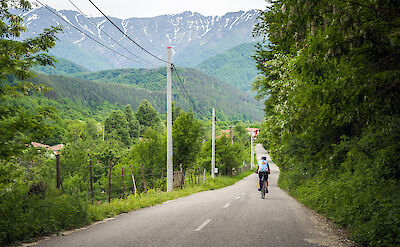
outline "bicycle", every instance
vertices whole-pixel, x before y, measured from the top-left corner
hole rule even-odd
[[[269,192],[266,191],[268,191],[266,187],[266,179],[267,173],[263,174],[262,174],[260,179],[261,181],[262,186],[261,191],[261,198],[264,199],[265,199],[265,194]]]

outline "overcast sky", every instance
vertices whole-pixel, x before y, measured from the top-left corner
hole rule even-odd
[[[109,16],[125,19],[133,17],[151,17],[166,14],[174,14],[186,11],[191,11],[200,13],[207,16],[222,15],[228,12],[233,12],[241,10],[260,9],[265,9],[266,4],[265,0],[92,0],[99,8]],[[79,8],[87,14],[91,16],[100,16],[101,14],[92,6],[88,0],[40,0],[40,2],[58,10],[65,9],[69,9],[76,10],[74,6],[68,1],[71,1]]]

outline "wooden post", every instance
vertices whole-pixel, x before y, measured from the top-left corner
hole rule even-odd
[[[145,176],[143,168],[143,166],[141,163],[140,167],[142,175],[142,182],[143,188],[145,193],[147,193],[147,185],[145,180]]]
[[[111,163],[112,163],[110,159],[109,162],[109,168],[108,181],[109,179],[108,184],[108,201],[110,204],[111,196],[111,171],[112,167]]]
[[[134,190],[134,194],[136,199],[137,193],[137,189],[135,181],[133,172],[131,164],[130,167],[132,179]]]
[[[60,170],[60,156],[58,153],[56,156],[56,173],[57,185],[57,189],[59,189],[61,185]]]
[[[124,172],[123,167],[121,167],[121,171],[122,185],[122,197],[124,200],[125,196],[125,191],[124,176]]]
[[[92,162],[90,158],[89,163],[90,161],[89,165],[90,179],[90,184],[91,196],[91,200],[93,204],[94,199],[93,184],[93,179],[92,166]]]

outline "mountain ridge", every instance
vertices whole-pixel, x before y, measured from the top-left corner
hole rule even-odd
[[[146,49],[162,59],[166,56],[166,46],[173,46],[175,51],[174,64],[187,67],[193,67],[208,58],[242,43],[255,41],[251,34],[258,14],[256,10],[246,11],[230,12],[222,16],[204,16],[195,12],[186,11],[179,14],[163,15],[150,18],[132,18],[122,19],[111,17],[112,21],[130,37]],[[89,17],[90,21],[77,11],[69,10],[52,10],[62,16],[70,23],[83,30],[106,45],[123,54],[128,53],[118,46],[103,33],[104,31],[133,53],[147,61],[132,62],[124,57],[120,57],[107,50],[77,31],[43,7],[24,13],[19,13],[25,20],[25,25],[28,31],[22,34],[22,39],[39,34],[46,27],[63,25],[63,31],[57,35],[59,41],[54,49],[50,50],[51,54],[71,61],[92,70],[97,70],[130,67],[157,67],[161,64],[132,43],[103,17]],[[86,61],[82,61],[82,57],[89,57]],[[96,23],[95,27],[91,22]]]

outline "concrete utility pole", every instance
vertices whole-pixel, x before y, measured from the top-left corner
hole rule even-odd
[[[211,175],[214,180],[215,176],[215,108],[213,108],[212,111],[212,155],[211,166],[212,164],[211,171]]]
[[[172,127],[172,88],[171,81],[172,83],[171,72],[171,47],[167,47],[167,58],[168,56],[167,65],[167,191],[172,191],[173,187],[173,158]]]
[[[235,126],[230,126],[230,134],[231,144],[232,146],[234,142],[233,137],[234,139],[233,127]]]
[[[251,169],[253,169],[254,163],[254,149],[253,145],[254,139],[254,132],[251,132]]]

